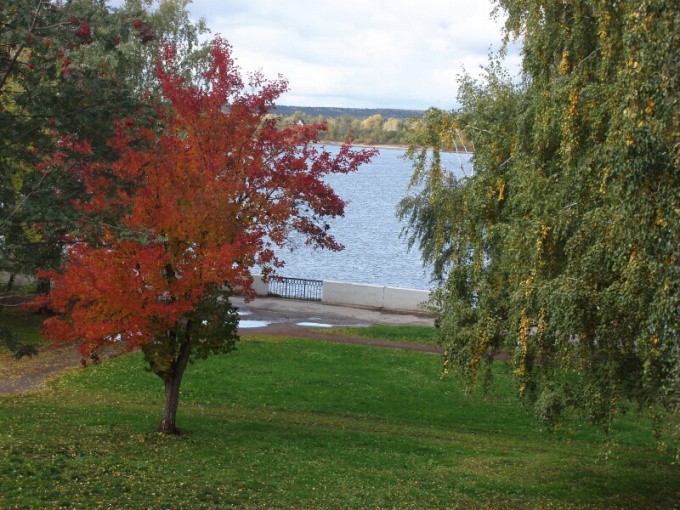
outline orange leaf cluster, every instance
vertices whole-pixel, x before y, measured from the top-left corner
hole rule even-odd
[[[271,113],[275,101],[288,87],[284,80],[269,82],[256,74],[247,93],[231,57],[231,46],[219,38],[212,45],[213,67],[205,74],[205,87],[188,87],[176,72],[175,52],[167,47],[156,71],[162,85],[163,99],[158,105],[154,122],[121,120],[110,144],[119,156],[115,163],[74,165],[87,192],[78,205],[83,211],[117,219],[115,224],[99,230],[97,242],[73,235],[68,250],[68,261],[62,272],[48,274],[53,283],[48,304],[60,314],[46,322],[46,334],[60,341],[83,340],[83,354],[104,343],[123,343],[128,350],[161,337],[196,306],[207,289],[226,284],[250,292],[252,266],[260,264],[266,271],[281,265],[272,252],[273,245],[282,245],[294,230],[304,235],[310,244],[336,250],[341,248],[325,227],[323,218],[343,215],[344,203],[322,179],[329,173],[354,171],[374,154],[371,150],[354,151],[346,144],[335,157],[314,144],[323,125],[279,127]]]

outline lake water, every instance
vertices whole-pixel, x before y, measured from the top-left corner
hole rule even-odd
[[[302,246],[293,251],[278,251],[286,264],[279,274],[289,277],[383,285],[424,290],[432,288],[430,268],[424,268],[417,249],[408,251],[406,240],[400,237],[402,226],[395,215],[397,203],[408,193],[407,189],[413,171],[409,162],[403,159],[404,149],[381,149],[369,164],[362,166],[356,173],[328,176],[327,180],[341,198],[349,202],[345,209],[345,216],[329,222],[331,230],[337,240],[346,247],[342,252],[315,250]],[[461,164],[461,158],[466,165],[469,160],[469,155],[447,154],[443,158],[448,169],[458,168]],[[327,146],[329,152],[336,154],[339,147]]]

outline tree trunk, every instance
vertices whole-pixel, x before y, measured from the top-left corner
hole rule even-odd
[[[15,280],[15,274],[13,273],[11,274],[10,274],[8,279],[6,285],[5,291],[8,293],[12,290]]]
[[[191,340],[188,334],[187,339],[181,344],[177,358],[173,362],[171,369],[164,379],[165,385],[165,399],[163,419],[159,426],[158,432],[165,434],[180,434],[180,430],[176,426],[176,417],[179,400],[181,382],[190,357],[191,349]]]

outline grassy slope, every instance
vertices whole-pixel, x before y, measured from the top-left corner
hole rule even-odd
[[[139,508],[512,508],[671,508],[680,498],[680,475],[669,454],[659,455],[647,428],[628,415],[618,424],[618,442],[606,460],[599,432],[574,421],[554,437],[536,429],[533,419],[519,408],[513,395],[503,390],[507,369],[498,364],[499,390],[486,400],[463,396],[454,377],[439,378],[440,359],[435,355],[293,339],[244,340],[236,353],[195,363],[186,374],[178,423],[187,432],[181,437],[162,437],[152,432],[159,418],[162,401],[161,381],[145,371],[139,355],[115,359],[84,371],[78,369],[56,381],[45,393],[0,399],[0,507]]]
[[[39,329],[45,317],[37,314],[32,314],[24,312],[18,307],[0,307],[0,329],[10,331],[17,339],[20,343],[31,344],[45,344],[45,339],[40,336]],[[5,349],[4,339],[0,339],[0,350]]]
[[[363,338],[379,339],[391,341],[395,342],[412,343],[423,345],[431,345],[433,346],[437,344],[437,329],[433,327],[421,326],[400,326],[372,325],[367,327],[356,327],[334,328],[330,331],[334,334],[352,336]]]

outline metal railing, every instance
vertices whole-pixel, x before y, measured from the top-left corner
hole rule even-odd
[[[272,278],[269,282],[269,295],[279,297],[315,301],[322,301],[323,280],[313,280],[297,278],[277,277],[279,278]]]

